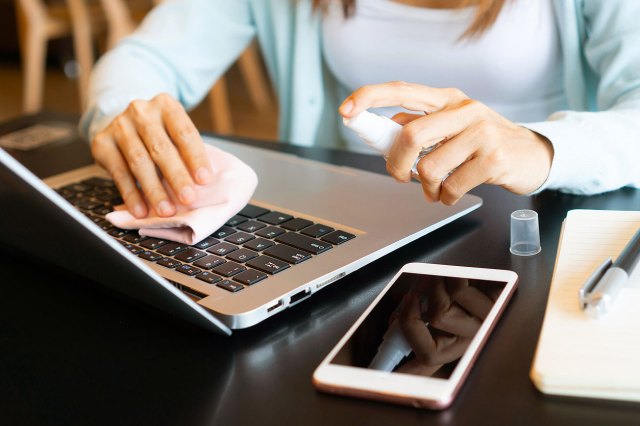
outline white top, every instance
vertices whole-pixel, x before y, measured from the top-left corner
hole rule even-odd
[[[519,0],[507,2],[495,23],[477,39],[459,39],[473,21],[475,8],[451,9],[433,9],[410,6],[387,0],[359,0],[356,5],[355,14],[345,20],[339,2],[332,2],[323,21],[323,47],[326,63],[340,84],[339,97],[343,98],[362,85],[399,80],[436,87],[457,87],[470,97],[484,103],[514,122],[544,121],[552,112],[568,108],[563,89],[562,66],[560,44],[551,1],[542,0]],[[348,146],[353,149],[367,149],[352,131],[342,127],[342,134]],[[389,116],[401,111],[401,108],[382,108],[375,111],[379,114]]]

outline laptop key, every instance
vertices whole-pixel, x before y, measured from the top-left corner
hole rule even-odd
[[[271,226],[269,226],[256,232],[254,233],[258,236],[271,239],[278,236],[285,232],[287,232],[282,229],[277,227]]]
[[[298,231],[309,226],[313,224],[313,222],[306,219],[300,218],[295,218],[289,221],[288,221],[282,225],[282,228],[293,231]]]
[[[174,256],[183,251],[187,249],[188,246],[178,243],[169,243],[157,250],[160,253],[166,256]]]
[[[208,255],[194,262],[193,264],[198,267],[204,269],[211,269],[222,264],[227,261],[215,255]]]
[[[169,243],[169,241],[155,238],[151,238],[146,240],[140,244],[141,246],[150,250],[155,250]]]
[[[208,237],[198,243],[193,245],[193,247],[201,249],[206,249],[214,245],[219,243],[219,240],[216,239],[211,237]]]
[[[91,187],[106,188],[111,188],[115,189],[116,187],[114,182],[108,179],[97,177],[92,177],[82,181],[81,184],[83,184]]]
[[[74,184],[67,185],[61,188],[62,191],[66,190],[72,192],[78,193],[81,192],[85,192],[90,190],[93,188],[89,185],[88,185],[81,183],[72,183]]]
[[[111,224],[111,223],[106,220],[100,219],[97,221],[95,221],[95,217],[91,219],[103,230],[105,231],[109,231],[115,227]]]
[[[241,290],[245,287],[244,286],[238,283],[236,283],[230,280],[223,280],[223,281],[216,284],[219,287],[231,292],[236,292]]]
[[[320,241],[303,235],[292,232],[288,232],[277,237],[275,241],[292,246],[299,249],[304,250],[317,255],[332,248],[332,245],[327,242]]]
[[[183,264],[179,266],[175,269],[175,270],[182,273],[186,275],[192,276],[202,272],[200,269],[196,268],[191,265],[187,264]]]
[[[170,268],[170,269],[175,268],[181,264],[180,262],[174,259],[166,257],[163,258],[156,262],[158,264],[165,267]]]
[[[265,250],[264,254],[268,255],[287,262],[293,264],[297,264],[302,262],[310,258],[311,254],[305,251],[282,244],[278,244]]]
[[[218,276],[217,275],[207,271],[205,271],[198,274],[194,277],[209,284],[213,284],[222,280],[222,278]]]
[[[241,272],[245,271],[247,268],[235,262],[230,261],[216,267],[212,271],[225,277],[230,277]]]
[[[260,256],[256,258],[251,260],[246,263],[247,266],[254,268],[272,275],[282,271],[290,267],[288,263],[278,260],[268,256]]]
[[[75,205],[75,206],[84,210],[94,210],[98,208],[105,206],[102,202],[94,201],[90,199],[83,198],[78,201]]]
[[[139,257],[149,261],[154,262],[162,258],[162,256],[154,252],[147,250],[144,251],[137,255]]]
[[[251,233],[255,232],[267,226],[266,224],[254,220],[250,220],[237,226],[237,228],[243,231]]]
[[[245,222],[248,220],[246,217],[238,215],[236,215],[227,221],[226,226],[236,226]]]
[[[103,206],[93,210],[93,213],[103,216],[113,211],[113,210],[111,207]]]
[[[309,236],[313,238],[318,238],[331,232],[334,231],[334,228],[319,224],[314,224],[309,227],[302,230],[301,233],[302,234]]]
[[[259,217],[258,220],[272,225],[278,225],[283,223],[293,218],[293,216],[276,211],[272,211]]]
[[[257,238],[250,241],[243,245],[243,247],[251,249],[251,250],[260,251],[264,250],[276,244],[273,241],[262,238]]]
[[[341,244],[351,239],[355,238],[355,235],[343,231],[337,230],[332,232],[321,238],[321,240],[328,242],[335,245]]]
[[[207,255],[205,252],[193,248],[189,248],[175,256],[176,259],[186,263],[190,263],[195,261]]]
[[[253,269],[249,269],[234,276],[232,279],[246,285],[252,285],[268,277],[268,275],[262,272]]]
[[[226,238],[225,237],[225,241],[235,244],[241,245],[255,238],[255,236],[251,234],[244,232],[238,232]]]
[[[238,231],[232,228],[227,226],[224,226],[219,229],[210,235],[212,237],[220,239],[226,238],[228,236]]]
[[[117,192],[108,190],[109,191],[102,191],[98,193],[95,197],[97,199],[104,202],[110,203],[114,200],[120,196]]]
[[[115,228],[108,231],[108,234],[112,236],[117,238],[121,238],[133,232],[132,230],[126,230],[118,228]],[[148,248],[150,247],[146,247],[144,248]]]
[[[258,256],[258,255],[255,251],[243,248],[235,251],[231,253],[226,258],[239,263],[243,263],[254,258]]]
[[[122,245],[124,246],[124,247],[133,254],[136,255],[142,252],[143,250],[143,249],[137,246],[132,244],[127,243]]]
[[[139,235],[140,234],[129,234],[123,238],[125,242],[126,241],[131,243],[138,244],[148,239],[148,237]]]
[[[233,251],[237,250],[239,246],[226,242],[222,242],[220,243],[215,245],[206,250],[208,251],[207,252],[221,256],[225,256]]]
[[[54,190],[65,199],[67,200],[71,200],[75,198],[75,192],[68,189],[61,188],[59,189]]]
[[[270,210],[253,205],[249,204],[248,203],[238,214],[252,219],[256,218],[269,212]]]

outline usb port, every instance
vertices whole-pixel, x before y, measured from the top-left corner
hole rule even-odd
[[[311,289],[307,288],[291,296],[290,299],[289,304],[291,305],[300,301],[311,295]]]
[[[270,312],[275,310],[279,308],[284,305],[283,299],[280,299],[276,304],[272,306],[267,309],[267,312]]]

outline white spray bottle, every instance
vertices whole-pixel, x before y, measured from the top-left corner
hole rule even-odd
[[[343,124],[356,132],[361,139],[370,146],[382,153],[386,161],[390,150],[402,129],[402,125],[399,124],[387,117],[378,115],[368,111],[364,111],[354,117],[350,118],[343,118]],[[419,176],[416,169],[418,162],[427,154],[439,146],[443,138],[435,144],[421,150],[412,168],[412,173],[413,177],[419,180]]]

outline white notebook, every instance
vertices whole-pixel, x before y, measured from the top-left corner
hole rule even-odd
[[[545,393],[560,395],[640,401],[640,266],[636,269],[619,295],[610,312],[602,319],[590,319],[580,308],[578,302],[578,291],[586,279],[607,257],[616,258],[640,226],[640,211],[615,211],[571,210],[564,221],[543,325],[530,375],[537,388]]]

